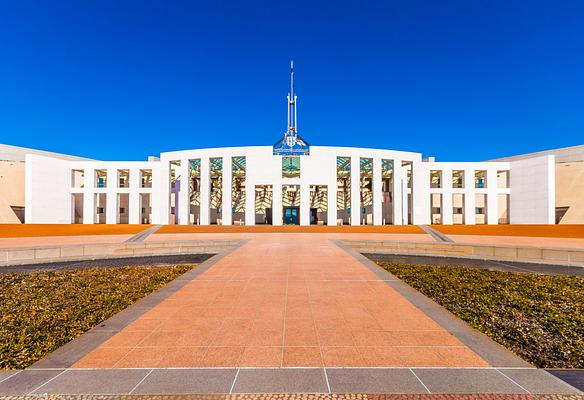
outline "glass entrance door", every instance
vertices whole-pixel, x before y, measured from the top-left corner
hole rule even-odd
[[[298,225],[299,223],[299,207],[284,207],[284,224],[287,225]]]

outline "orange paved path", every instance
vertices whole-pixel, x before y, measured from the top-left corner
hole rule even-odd
[[[129,225],[125,224],[117,225],[108,225],[58,224],[0,224],[0,238],[36,237],[53,236],[68,236],[91,235],[134,235],[148,228],[153,225]]]
[[[318,367],[325,366],[348,367],[488,367],[487,363],[386,284],[359,262],[328,239],[309,237],[294,237],[291,235],[251,240],[222,259],[212,267],[78,362],[74,368],[257,367]]]
[[[433,228],[447,235],[473,235],[496,236],[513,236],[536,237],[565,238],[579,238],[584,239],[584,225],[432,225]]]

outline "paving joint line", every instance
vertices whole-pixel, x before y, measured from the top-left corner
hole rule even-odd
[[[232,394],[240,371],[240,368],[238,368],[236,372],[235,376],[229,391],[229,394]]]
[[[64,369],[63,371],[46,381],[29,392],[28,391],[27,395],[32,395],[33,393],[60,376],[68,370],[69,369]]]
[[[498,372],[514,384],[516,385],[527,393],[529,394],[533,394],[529,391],[524,387],[518,383],[513,379],[505,374],[497,368],[494,369]]]
[[[1,383],[21,373],[24,370],[20,370],[15,373],[10,375],[9,375],[3,379],[0,380],[0,384]]]
[[[155,369],[150,369],[148,373],[136,384],[128,394],[132,395],[134,391],[147,379],[154,370]]]
[[[416,378],[424,388],[426,390],[428,394],[430,394],[432,393],[429,389],[424,383],[418,376],[412,368],[409,368],[410,371]]]
[[[327,372],[327,368],[323,368],[324,372],[325,380],[327,387],[328,393],[331,394],[331,389]]]

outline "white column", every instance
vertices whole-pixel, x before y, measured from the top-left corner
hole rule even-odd
[[[94,194],[95,184],[95,170],[92,168],[86,168],[84,172],[85,173],[84,182],[83,205],[83,224],[95,224],[95,198]]]
[[[382,179],[381,162],[381,158],[375,157],[373,160],[373,180],[372,184],[373,198],[373,225],[383,225],[382,216]]]
[[[310,225],[310,188],[308,184],[301,184],[300,187],[300,225],[305,226]]]
[[[498,224],[498,206],[497,183],[497,169],[487,169],[487,202],[486,206],[487,218],[487,224]]]
[[[476,223],[475,212],[475,173],[475,169],[465,169],[465,173],[464,182],[465,186],[464,209],[464,223],[468,225],[473,225]]]
[[[408,198],[407,172],[406,174],[402,180],[402,224],[404,225],[409,225],[408,216],[409,207]]]
[[[444,169],[442,173],[442,185],[443,189],[442,200],[442,224],[447,225],[452,225],[453,221],[452,182],[452,169]]]
[[[430,177],[430,168],[427,167],[427,163],[417,161],[412,163],[412,223],[418,225],[427,224],[431,224],[431,214]]]
[[[245,200],[245,224],[249,226],[255,225],[255,183],[250,179],[249,175],[246,175],[246,182],[245,189],[246,193]]]
[[[351,215],[351,225],[360,225],[362,216],[361,212],[360,193],[360,157],[356,156],[351,156]]]
[[[272,206],[272,224],[275,226],[281,226],[283,223],[283,210],[282,195],[282,191],[283,191],[281,182],[278,181],[274,183],[272,195],[273,195]]]
[[[153,178],[152,176],[153,185],[151,202],[152,200],[153,219],[153,223],[165,225],[169,224],[170,220],[170,162],[167,160],[161,160],[157,167],[157,168],[152,167]]]
[[[189,159],[181,159],[180,162],[180,167],[178,170],[180,182],[178,195],[177,198],[178,202],[176,212],[178,213],[179,225],[189,225],[190,198],[189,189],[190,191],[189,178]]]
[[[403,225],[403,181],[405,177],[404,169],[401,164],[401,160],[393,160],[393,217],[394,225]]]
[[[223,158],[223,164],[222,187],[222,215],[223,225],[232,225],[232,215],[233,217],[232,208],[232,159],[229,155]]]
[[[207,157],[201,157],[201,174],[200,201],[200,225],[210,225],[210,181],[209,158]]]
[[[333,181],[329,182],[327,189],[328,189],[327,194],[328,198],[327,205],[327,224],[330,226],[337,226],[337,188],[336,175]]]
[[[118,208],[119,208],[117,195],[116,190],[117,192],[118,182],[117,169],[113,168],[108,168],[107,171],[106,203],[106,224],[117,224]]]
[[[130,193],[129,194],[129,224],[139,224],[141,223],[140,219],[141,211],[140,197],[139,193],[140,187],[140,178],[139,176],[140,172],[140,168],[134,168],[129,170],[130,175],[129,180]]]

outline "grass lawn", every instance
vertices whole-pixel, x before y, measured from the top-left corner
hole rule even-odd
[[[0,274],[0,369],[14,369],[25,368],[54,350],[78,336],[191,269],[195,265],[178,265],[176,266],[136,266],[109,268],[94,268],[22,274]]]
[[[560,276],[525,274],[455,267],[409,265],[378,262],[379,265],[446,308],[457,316],[528,361],[541,368],[584,368],[584,278],[571,276]]]

